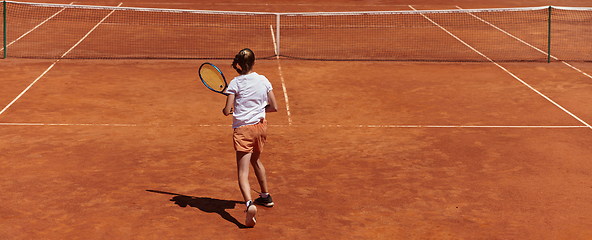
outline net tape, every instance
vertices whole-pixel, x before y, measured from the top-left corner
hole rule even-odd
[[[167,13],[191,13],[214,14],[256,15],[280,15],[293,16],[297,15],[304,16],[340,15],[366,15],[397,14],[428,14],[441,13],[492,12],[530,11],[537,10],[548,9],[548,6],[534,7],[508,8],[473,9],[459,9],[437,10],[419,10],[377,11],[360,11],[338,12],[292,12],[282,13],[260,12],[232,11],[201,10],[179,9],[153,8],[126,7],[108,6],[85,5],[65,4],[40,3],[28,2],[6,1],[8,3],[12,3],[32,6],[43,7],[68,8],[83,9],[108,10],[133,11],[158,12]],[[569,10],[592,10],[592,8],[576,7],[554,7],[553,8]]]
[[[30,2],[26,2],[6,1],[7,3],[11,3],[36,7],[45,7],[62,8],[79,9],[102,10],[106,10],[110,11],[114,10],[121,11],[132,11],[145,12],[168,13],[182,13],[223,14],[246,15],[265,15],[274,14],[276,13],[256,12],[227,11],[198,10],[180,9],[151,8],[128,7],[106,6],[87,5],[65,4],[39,3]]]

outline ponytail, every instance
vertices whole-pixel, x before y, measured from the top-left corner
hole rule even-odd
[[[246,48],[244,49],[243,49],[236,55],[232,64],[232,66],[238,73],[242,75],[246,74],[252,70],[254,64],[255,58],[253,51],[247,48]]]

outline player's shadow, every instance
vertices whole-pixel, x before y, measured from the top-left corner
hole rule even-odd
[[[234,209],[237,204],[245,204],[241,201],[226,200],[216,199],[205,197],[197,197],[161,191],[153,190],[146,190],[150,192],[175,196],[169,201],[173,201],[177,205],[184,208],[188,206],[196,208],[204,212],[211,213],[215,213],[219,214],[222,218],[236,225],[240,228],[248,228],[243,224],[241,223],[226,211],[226,209]]]

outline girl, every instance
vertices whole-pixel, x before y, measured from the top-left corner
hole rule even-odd
[[[265,206],[270,207],[274,204],[269,194],[266,177],[265,169],[260,160],[260,154],[266,141],[267,131],[267,122],[265,118],[266,112],[277,112],[277,103],[272,90],[272,85],[266,77],[253,71],[253,67],[255,59],[255,54],[247,48],[240,51],[235,57],[232,66],[240,75],[234,78],[229,84],[226,93],[228,94],[225,107],[223,110],[224,116],[233,115],[233,127],[234,131],[233,136],[236,153],[239,186],[247,206],[246,227],[252,227],[256,224],[255,216],[257,209],[252,200],[250,192],[251,190],[248,179],[249,171],[249,162],[253,167],[261,189],[261,196],[255,200],[255,203]]]

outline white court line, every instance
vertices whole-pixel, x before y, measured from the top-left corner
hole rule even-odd
[[[22,35],[18,38],[6,45],[7,49],[8,47],[21,39],[47,22],[66,9],[65,7],[60,10],[61,11],[56,12],[56,13],[39,24],[32,29]],[[1,49],[0,47],[0,51],[4,50],[3,46]],[[74,2],[72,2],[68,5],[72,5]]]
[[[377,128],[552,128],[587,128],[587,126],[581,126],[583,125],[577,126],[481,126],[461,125],[361,125],[358,127]]]
[[[282,85],[283,92],[286,105],[288,120],[288,124],[291,125],[292,123],[291,115],[290,111],[289,102],[287,91],[285,84],[285,81],[283,76],[283,72],[281,66],[276,43],[275,36],[272,25],[270,25],[270,28],[273,42],[274,46],[274,50],[276,54],[276,58],[277,60],[279,73]]]
[[[50,123],[0,123],[0,126],[102,126],[131,127],[139,126],[140,125],[134,124],[70,124]]]
[[[30,89],[36,82],[40,79],[48,72],[64,57],[77,46],[87,37],[103,22],[116,10],[114,9],[106,16],[96,25],[81,39],[73,46],[67,51],[59,58],[48,68],[38,77],[24,90],[13,100],[1,111],[0,110],[0,115],[3,113],[11,106]],[[117,7],[121,6],[122,4],[121,2]]]
[[[80,126],[103,127],[232,127],[232,125],[223,125],[207,124],[185,125],[172,125],[150,124],[100,124],[70,123],[0,123],[0,126]],[[272,124],[268,126],[273,126]]]
[[[566,109],[549,98],[531,86],[502,66],[488,57],[471,46],[462,40],[440,25],[422,13],[420,15],[456,39],[466,46],[491,62],[523,84],[553,104],[571,116],[588,127],[588,128],[592,129],[592,126],[570,112]],[[410,5],[408,6],[415,11],[418,11]]]
[[[588,128],[581,125],[577,126],[486,126],[464,125],[313,125],[313,126],[325,128],[497,128],[520,129],[558,129],[581,128]],[[231,127],[231,125],[219,124],[180,124],[176,125],[156,124],[80,124],[72,123],[68,124],[64,123],[0,123],[0,126],[77,126],[100,127]],[[269,127],[299,127],[296,125],[276,125],[270,124]]]
[[[469,12],[466,13],[470,15],[485,23],[498,30],[519,41],[532,48],[544,54],[545,55],[547,55],[547,53],[540,49],[528,43],[517,37],[496,26],[481,18]],[[562,63],[575,70],[592,79],[592,76],[577,68],[564,61],[561,61]],[[558,58],[552,55],[550,55],[550,57],[556,60],[560,60]],[[456,6],[458,9],[463,10],[460,6]]]
[[[391,5],[381,4],[383,5],[377,4],[334,4],[326,3],[314,4],[292,3],[246,3],[234,2],[230,3],[214,2],[207,3],[199,3],[205,5],[211,5],[234,6],[290,6],[332,6],[330,7],[337,6],[343,6],[358,7],[362,6],[383,7],[392,7],[397,6],[400,7],[408,5]],[[190,2],[168,2],[164,3],[144,3],[150,5],[191,5],[196,3]]]

